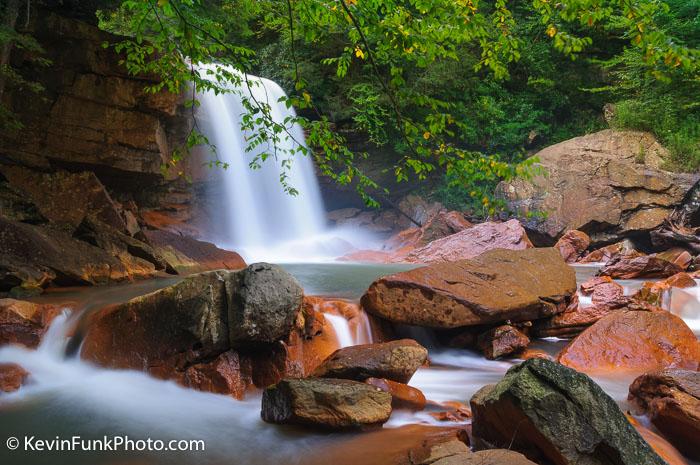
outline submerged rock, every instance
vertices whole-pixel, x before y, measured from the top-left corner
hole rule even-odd
[[[554,247],[557,248],[564,259],[568,263],[572,263],[578,261],[583,255],[590,245],[590,237],[584,232],[576,230],[570,230],[560,237]]]
[[[11,344],[19,344],[29,348],[36,348],[40,343],[52,320],[62,312],[59,308],[49,305],[36,304],[31,302],[12,299],[0,299],[0,345]]]
[[[0,392],[10,393],[18,390],[25,382],[29,374],[25,369],[18,365],[13,363],[0,363]]]
[[[700,372],[687,370],[666,370],[644,374],[637,378],[630,387],[629,398],[642,412],[648,415],[654,425],[681,451],[695,460],[700,459],[700,449],[698,449],[698,439],[700,439]]]
[[[407,383],[419,367],[427,360],[428,350],[410,338],[383,343],[359,345],[339,349],[330,356],[313,372],[312,376],[328,378],[341,378],[362,381],[368,378],[384,378],[401,383]]]
[[[391,413],[391,394],[364,383],[343,379],[307,378],[309,379],[285,379],[263,391],[261,416],[264,421],[274,423],[295,424],[336,429],[344,429],[365,426],[377,426],[387,422]]]
[[[659,309],[655,311],[633,311],[623,310],[610,313],[585,330],[563,349],[559,356],[559,361],[563,364],[586,373],[609,372],[624,370],[642,372],[674,367],[696,370],[700,367],[700,343],[682,319],[666,311]]]
[[[426,399],[423,393],[418,389],[403,383],[399,383],[388,379],[380,378],[367,378],[364,382],[392,395],[392,409],[406,409],[415,411],[424,410],[426,403]]]
[[[409,253],[404,261],[416,263],[429,263],[450,262],[472,258],[478,256],[487,251],[498,249],[521,250],[533,247],[525,231],[517,220],[510,220],[503,223],[497,223],[489,222],[478,224],[446,237],[432,241],[428,244]]]
[[[474,259],[448,263],[440,263],[384,277],[372,283],[361,301],[364,308],[370,313],[393,322],[437,328],[449,328],[503,322],[508,320],[523,321],[546,317],[563,311],[576,290],[575,272],[563,260],[556,249],[541,248],[516,251],[508,250],[495,250],[487,252]]]
[[[554,362],[543,359],[531,359],[510,369],[498,384],[484,387],[472,397],[473,433],[477,449],[487,447],[507,447],[522,452],[530,458],[539,462],[550,462],[555,465],[573,465],[585,463],[591,465],[664,465],[665,463],[639,435],[629,423],[613,399],[609,396],[587,376]]]

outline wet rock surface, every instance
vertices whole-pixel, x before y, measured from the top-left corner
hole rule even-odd
[[[19,390],[20,388],[25,382],[29,375],[29,373],[22,367],[16,364],[0,363],[0,392],[10,393]]]
[[[313,376],[328,378],[341,378],[362,381],[368,378],[384,378],[401,383],[407,383],[419,367],[425,363],[428,355],[427,349],[411,339],[404,339],[383,343],[359,345],[339,349],[330,356],[313,372]]]
[[[477,345],[487,359],[493,360],[504,356],[520,352],[526,348],[530,344],[530,339],[519,329],[509,325],[501,325],[485,332],[479,335],[477,339]]]
[[[426,399],[423,393],[418,389],[403,383],[399,383],[388,379],[378,378],[367,378],[364,382],[392,395],[392,409],[405,409],[414,411],[423,410],[426,404]]]
[[[45,305],[13,299],[0,299],[0,346],[7,344],[18,344],[30,348],[37,348],[53,319],[61,313],[61,309],[51,305]]]
[[[623,370],[642,372],[674,367],[695,370],[700,366],[700,343],[690,328],[678,317],[664,310],[658,309],[654,311],[632,311],[626,310],[610,313],[585,330],[560,352],[558,359],[561,363],[577,370],[589,373],[602,373]]]
[[[590,237],[584,232],[576,230],[570,230],[563,234],[553,247],[557,248],[564,259],[568,263],[573,263],[579,260],[584,254],[590,245]]]
[[[541,318],[563,312],[576,289],[575,273],[563,260],[556,249],[529,249],[519,251],[493,250],[470,260],[436,264],[384,277],[372,283],[362,300],[363,307],[370,313],[393,322],[437,328],[448,328],[502,322],[507,320],[520,321]]]
[[[665,463],[636,432],[617,405],[606,393],[588,377],[557,363],[542,359],[531,359],[509,370],[503,379],[497,384],[484,387],[472,397],[473,433],[477,449],[488,447],[509,447],[526,455],[537,462],[548,462],[558,465],[571,465],[583,463],[601,465],[661,465]]]
[[[629,400],[651,419],[652,423],[681,451],[690,457],[696,460],[700,459],[700,452],[697,447],[700,436],[700,372],[687,370],[664,370],[645,374],[637,378],[630,387]]]
[[[392,395],[373,386],[352,380],[338,379],[306,378],[308,379],[286,379],[266,389],[263,393],[261,412],[262,420],[273,423],[293,424],[334,429],[345,429],[380,425],[387,421],[391,413]]]

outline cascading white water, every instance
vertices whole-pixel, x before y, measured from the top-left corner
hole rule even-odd
[[[324,208],[312,159],[296,151],[300,144],[306,143],[301,125],[294,123],[295,111],[282,100],[287,96],[279,85],[268,79],[248,76],[247,81],[238,88],[231,87],[232,92],[217,95],[209,91],[197,96],[201,104],[197,118],[209,140],[216,148],[216,157],[229,166],[221,174],[225,198],[215,199],[220,208],[218,214],[223,223],[224,237],[217,241],[222,245],[238,251],[248,260],[271,259],[278,261],[309,261],[319,257],[334,257],[349,250],[348,243],[327,232]],[[241,123],[248,112],[244,103],[246,99],[254,105],[258,103],[269,106],[271,118],[284,129],[276,142],[265,142],[248,151],[250,139],[263,128],[260,124],[253,130],[242,131]],[[279,176],[284,172],[288,175],[287,183],[299,192],[295,196],[285,192]],[[250,163],[263,153],[272,155],[259,163],[259,168],[251,169]],[[204,75],[214,64],[200,67]],[[233,75],[236,70],[228,69]]]

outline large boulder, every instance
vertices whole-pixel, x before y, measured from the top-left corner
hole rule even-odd
[[[0,299],[0,345],[11,344],[19,344],[31,348],[36,348],[53,320],[61,311],[58,307],[17,300],[9,299]]]
[[[372,283],[362,300],[363,307],[370,313],[393,322],[437,328],[452,328],[502,322],[507,320],[522,321],[546,317],[563,311],[576,290],[576,280],[574,270],[565,264],[557,249],[544,249],[508,250],[495,250],[487,252],[473,259],[455,262],[435,264],[381,278]]]
[[[700,367],[700,344],[690,328],[679,317],[659,309],[655,311],[635,311],[623,310],[610,313],[585,330],[567,345],[559,355],[559,360],[562,364],[587,373],[606,373],[624,370],[638,373],[668,368],[681,368],[696,370]]]
[[[697,174],[672,173],[659,169],[668,153],[649,133],[626,131],[606,130],[571,139],[546,148],[535,155],[545,172],[531,180],[519,179],[499,185],[499,191],[506,200],[511,210],[519,212],[524,216],[529,212],[547,212],[547,217],[537,216],[527,222],[526,227],[544,242],[552,243],[567,230],[577,229],[590,235],[594,243],[617,240],[632,232],[650,231],[660,225],[676,205],[680,203],[698,178]]]
[[[654,425],[682,452],[696,460],[700,459],[700,451],[697,446],[700,435],[700,372],[687,370],[665,370],[645,374],[637,378],[630,387],[629,398],[642,412],[648,415]]]
[[[665,463],[638,434],[628,421],[613,399],[609,396],[587,376],[552,361],[534,358],[510,369],[498,384],[484,387],[472,397],[473,433],[477,448],[505,447],[522,452],[534,461],[551,463],[555,465],[664,465]]]
[[[373,386],[352,380],[311,378],[307,379],[285,379],[263,391],[261,414],[263,420],[272,423],[295,424],[336,429],[342,429],[380,425],[387,421],[391,413],[392,395]]]
[[[140,369],[165,378],[176,377],[189,366],[203,362],[209,362],[233,347],[243,344],[270,344],[288,337],[301,306],[301,289],[294,279],[277,265],[255,264],[241,271],[214,271],[192,275],[173,285],[118,305],[107,308],[90,317],[82,348],[82,356],[103,366]],[[227,371],[237,363],[227,359],[206,370]]]
[[[498,249],[521,250],[533,247],[525,231],[517,220],[510,220],[503,223],[488,222],[475,225],[443,238],[434,240],[426,245],[416,249],[407,255],[404,261],[416,263],[431,263],[448,262],[473,258],[487,251]]]
[[[410,338],[383,343],[368,344],[346,347],[338,350],[330,356],[311,374],[318,377],[351,379],[361,381],[369,378],[385,378],[402,383],[407,383],[419,367],[427,360],[428,350]]]
[[[236,279],[228,283],[227,292],[231,299],[228,307],[229,335],[230,342],[234,345],[253,343],[270,343],[283,338],[289,334],[297,314],[301,307],[303,290],[295,278],[278,266],[265,263],[259,263],[251,265],[234,275]]]

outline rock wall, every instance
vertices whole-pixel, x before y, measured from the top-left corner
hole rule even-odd
[[[545,172],[530,181],[521,179],[499,185],[500,193],[507,201],[510,208],[522,216],[529,212],[545,213],[545,217],[536,217],[524,221],[531,238],[540,245],[551,244],[567,230],[577,229],[590,235],[594,243],[613,242],[625,237],[647,233],[660,225],[683,199],[686,194],[700,178],[699,174],[675,173],[663,170],[667,151],[648,133],[629,131],[604,130],[596,133],[574,138],[546,148],[535,155]]]
[[[222,267],[237,268],[245,265],[238,255],[181,235],[199,236],[198,225],[203,224],[204,182],[210,176],[196,168],[201,165],[195,158],[175,169],[189,175],[192,183],[176,173],[163,170],[174,148],[183,143],[192,121],[183,108],[181,95],[165,92],[149,93],[144,88],[157,82],[156,78],[130,77],[113,48],[104,46],[122,40],[82,20],[58,15],[54,10],[33,10],[28,32],[41,44],[50,63],[47,67],[39,67],[20,49],[12,50],[11,64],[24,78],[41,83],[45,89],[37,94],[13,87],[3,94],[3,103],[16,114],[24,126],[18,130],[0,128],[0,292],[31,288],[32,292],[50,285],[98,284],[119,280],[153,276],[157,272],[166,271],[171,273]]]

